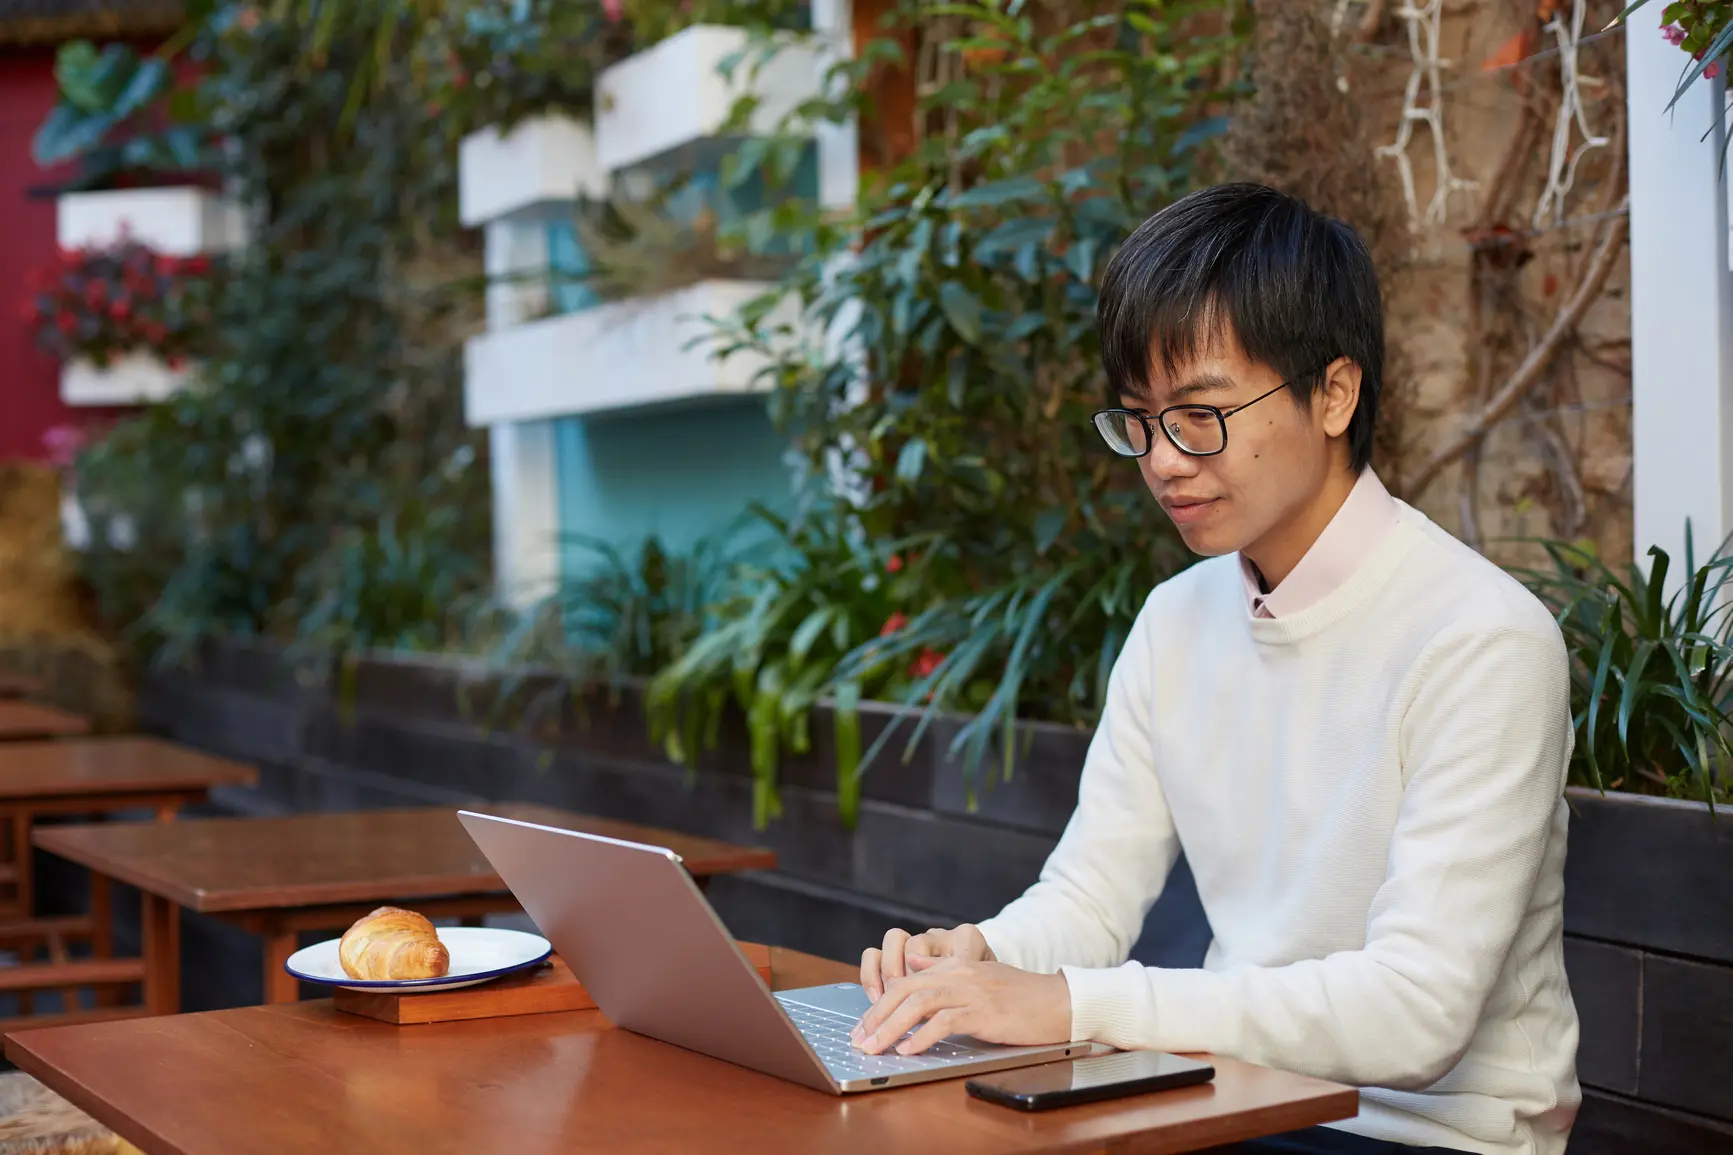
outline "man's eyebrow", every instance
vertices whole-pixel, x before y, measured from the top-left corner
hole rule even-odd
[[[1235,388],[1236,384],[1231,378],[1216,373],[1204,373],[1192,378],[1172,392],[1171,396],[1174,401],[1208,392],[1216,392]]]

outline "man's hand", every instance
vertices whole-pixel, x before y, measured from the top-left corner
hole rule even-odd
[[[1012,1045],[1039,1045],[1070,1040],[1072,1018],[1068,984],[1062,974],[1035,974],[999,962],[965,961],[954,958],[928,962],[917,957],[915,975],[890,982],[883,997],[877,1000],[851,1034],[855,1045],[868,1054],[879,1054],[893,1045],[899,1055],[919,1054],[950,1034],[967,1034],[988,1042]],[[913,1035],[899,1043],[903,1035],[919,1026]]]
[[[861,967],[861,984],[870,999],[877,1001],[883,994],[888,983],[905,977],[913,971],[912,960],[921,959],[928,963],[949,958],[967,961],[995,961],[993,954],[980,930],[972,924],[963,924],[951,930],[934,929],[912,936],[900,928],[886,932],[882,948],[869,948],[863,953]]]

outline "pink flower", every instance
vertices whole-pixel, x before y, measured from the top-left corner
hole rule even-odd
[[[1686,31],[1677,24],[1665,25],[1661,30],[1663,37],[1675,46],[1681,45],[1686,36]]]
[[[1715,61],[1710,63],[1705,69],[1703,75],[1706,78],[1712,79],[1718,76],[1721,70],[1721,65],[1719,61]]]
[[[902,612],[893,612],[885,622],[880,632],[881,637],[889,636],[902,629],[908,623],[908,618]]]
[[[601,6],[604,14],[611,22],[617,23],[624,18],[622,0],[602,0]]]
[[[82,428],[72,425],[58,425],[43,431],[42,442],[47,451],[50,463],[59,467],[70,467],[74,462],[78,452],[88,441],[88,434]]]

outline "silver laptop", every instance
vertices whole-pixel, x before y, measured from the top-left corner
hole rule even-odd
[[[462,824],[521,905],[616,1026],[822,1091],[849,1093],[1028,1065],[1092,1053],[1088,1043],[1006,1048],[964,1036],[951,1036],[920,1056],[867,1055],[853,1048],[848,1033],[871,1004],[860,985],[849,983],[770,993],[673,851],[460,810]]]

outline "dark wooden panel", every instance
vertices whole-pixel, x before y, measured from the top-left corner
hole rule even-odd
[[[1567,976],[1581,1026],[1577,1063],[1579,1078],[1583,1084],[1628,1094],[1637,1093],[1643,971],[1643,955],[1635,950],[1566,936],[1564,947]]]
[[[1566,873],[1565,915],[1567,931],[1599,940],[1733,963],[1733,843],[1733,821],[1726,815],[1712,816],[1702,804],[1573,790],[1569,793],[1572,812]]]
[[[1638,1092],[1642,1099],[1733,1122],[1733,972],[1733,967],[1652,956],[1644,959],[1641,1067]]]

